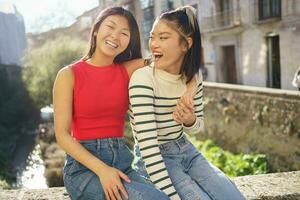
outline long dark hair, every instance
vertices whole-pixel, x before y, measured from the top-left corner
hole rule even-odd
[[[192,7],[188,6],[184,6],[179,8],[175,10],[169,11],[161,14],[157,20],[162,20],[166,22],[172,29],[179,33],[181,42],[185,42],[188,47],[187,37],[191,37],[193,41],[192,46],[188,50],[185,55],[180,69],[180,73],[186,77],[187,83],[191,81],[194,76],[199,70],[203,68],[203,59],[201,39],[200,29],[198,23],[198,22]]]
[[[95,51],[97,46],[95,33],[97,33],[100,26],[104,20],[108,17],[113,15],[117,15],[125,17],[127,19],[129,26],[130,36],[130,40],[127,48],[121,53],[115,57],[114,62],[115,63],[121,63],[130,60],[143,57],[142,56],[141,52],[140,35],[137,23],[132,13],[125,9],[121,7],[111,7],[106,9],[105,9],[99,13],[98,17],[97,17],[91,30],[89,43],[86,54],[84,55],[82,59],[85,60],[91,58]]]

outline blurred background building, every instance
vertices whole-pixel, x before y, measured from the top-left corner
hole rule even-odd
[[[200,22],[204,47],[206,66],[208,69],[208,80],[212,81],[276,88],[293,89],[291,83],[294,74],[297,68],[300,64],[300,27],[300,0],[233,0],[200,0],[198,6]]]
[[[24,54],[24,51],[26,47],[26,40],[24,20],[22,16],[15,7],[12,3],[7,2],[5,3],[0,3],[0,60],[0,64],[13,65],[21,65],[21,60]]]
[[[205,65],[207,69],[207,80],[209,81],[249,85],[274,88],[293,89],[291,82],[295,72],[300,63],[300,0],[189,0],[167,0],[163,1],[145,0],[120,0],[116,2],[125,6],[135,14],[140,25],[144,52],[145,54],[149,54],[148,47],[149,32],[156,17],[162,12],[176,8],[183,5],[190,5],[196,8],[197,12],[197,16],[200,24],[205,58]],[[103,1],[99,1],[100,8],[114,3],[115,1]]]
[[[71,36],[76,35],[81,38],[87,40],[92,23],[100,10],[112,5],[120,5],[130,10],[135,16],[139,24],[141,35],[142,45],[144,56],[149,55],[148,45],[149,33],[156,17],[162,12],[173,9],[183,5],[190,5],[196,8],[201,31],[204,50],[205,62],[205,66],[207,70],[207,81],[227,83],[296,90],[291,83],[295,72],[300,63],[300,0],[166,0],[162,1],[146,0],[99,0],[99,7],[93,9],[78,17],[76,22],[69,27],[56,29],[39,34],[28,34],[28,43],[30,47],[42,45],[45,40],[55,37],[60,33],[67,34]]]

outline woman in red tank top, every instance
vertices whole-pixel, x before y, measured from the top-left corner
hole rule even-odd
[[[123,136],[125,117],[128,106],[128,84],[131,74],[137,69],[144,65],[144,61],[141,57],[140,37],[136,21],[130,12],[120,7],[112,7],[102,11],[97,18],[92,28],[88,50],[82,60],[60,70],[57,75],[53,90],[54,120],[56,139],[61,148],[66,151],[67,157],[64,169],[64,182],[71,199],[105,199],[109,200],[122,199],[143,199],[148,200],[157,199],[162,200],[170,198],[140,176],[131,167],[133,155],[124,143]]]

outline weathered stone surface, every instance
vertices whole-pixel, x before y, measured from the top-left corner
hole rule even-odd
[[[293,200],[300,199],[300,171],[293,172],[278,173],[259,175],[238,177],[234,179],[234,182],[246,197],[247,199],[256,200]]]
[[[300,171],[296,171],[292,172],[278,173],[261,175],[238,177],[233,179],[235,183],[248,200],[300,200]],[[0,199],[11,200],[16,200],[14,199],[23,200],[69,200],[69,197],[64,188],[60,187],[55,188],[44,189],[34,190],[8,190],[0,191]]]
[[[291,171],[300,170],[300,92],[296,91],[281,90],[248,86],[226,84],[206,82],[204,84],[204,111],[205,131],[197,135],[197,139],[201,140],[210,139],[214,140],[221,147],[234,153],[260,153],[265,154],[273,172],[280,171]]]
[[[17,200],[15,199],[22,200],[68,200],[70,199],[64,187],[54,187],[52,188],[47,189],[43,189],[25,190],[27,189],[19,190],[12,190],[0,191],[0,199],[11,200]]]

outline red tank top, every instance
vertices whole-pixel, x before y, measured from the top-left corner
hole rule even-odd
[[[128,88],[129,78],[126,70],[123,65],[114,64],[101,67],[97,67],[89,64],[85,61],[79,61],[71,66],[74,76],[73,105],[72,132],[73,137],[79,140],[88,140],[108,138],[119,137],[123,137],[125,121],[125,117],[128,107]]]

